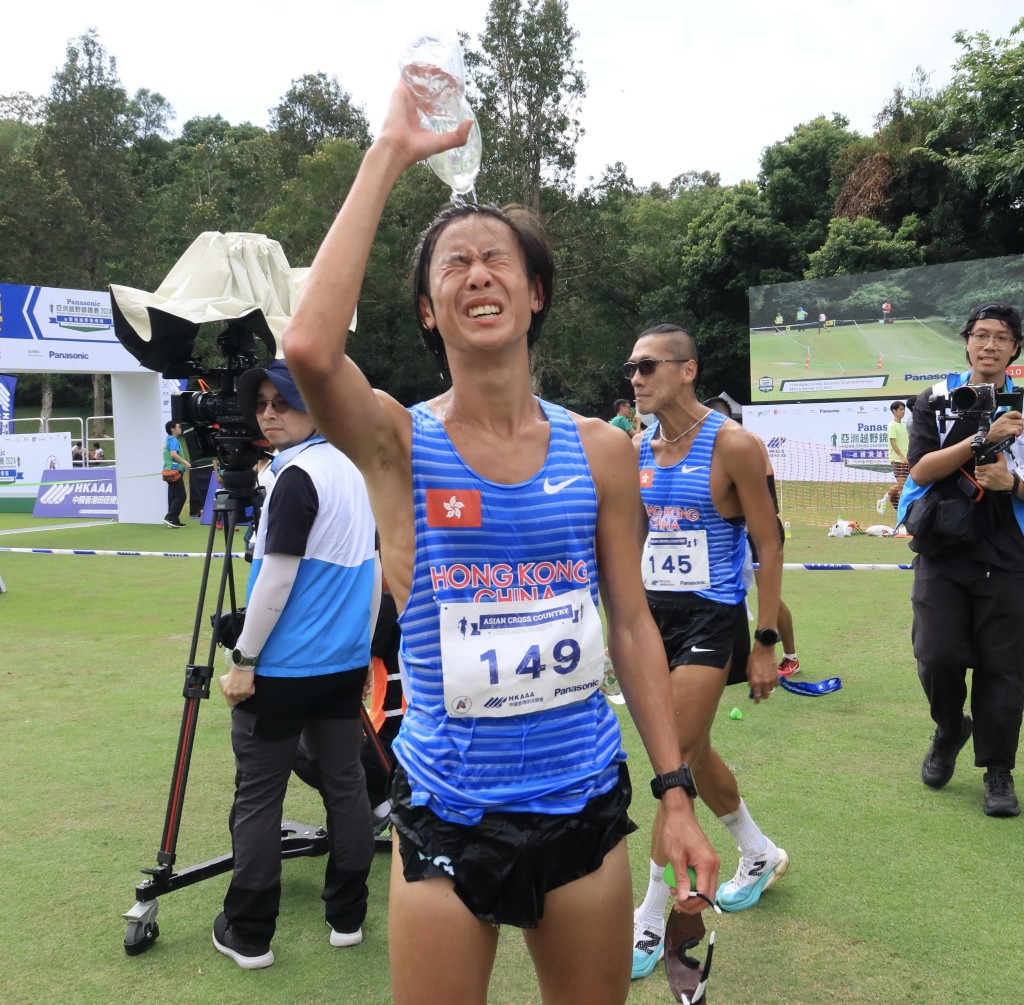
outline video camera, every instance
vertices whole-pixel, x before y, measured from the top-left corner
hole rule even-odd
[[[978,430],[971,442],[976,464],[988,464],[994,462],[999,451],[1008,449],[1014,441],[1014,436],[997,443],[986,443],[986,436],[991,426],[991,419],[996,410],[1003,407],[1024,412],[1024,390],[1020,389],[1008,392],[998,392],[995,383],[968,383],[950,390],[948,396],[932,395],[928,398],[929,407],[939,413],[938,418],[941,429],[945,431],[948,411],[958,418],[977,418],[979,422]]]
[[[950,411],[958,417],[969,417],[990,418],[997,408],[1004,407],[1021,410],[1024,403],[1024,391],[1020,390],[1009,392],[999,393],[994,383],[967,383],[951,390],[948,397],[932,395],[929,399],[929,406],[935,411]]]
[[[219,388],[171,395],[171,414],[173,420],[193,428],[188,436],[190,451],[193,455],[217,458],[221,472],[251,469],[269,449],[267,442],[252,429],[242,413],[237,396],[237,383],[242,373],[256,366],[265,365],[274,358],[272,342],[265,343],[268,351],[267,357],[261,361],[254,335],[239,324],[229,322],[217,338],[217,344],[228,364],[223,368],[211,369],[202,367],[193,361],[192,376],[198,377],[203,385]]]
[[[144,366],[168,379],[198,379],[204,390],[171,395],[171,415],[173,420],[191,428],[184,434],[192,458],[216,458],[225,487],[236,481],[229,473],[249,472],[270,447],[244,418],[237,397],[238,378],[247,370],[269,364],[276,356],[276,340],[259,311],[226,321],[214,340],[225,365],[218,367],[206,366],[194,357],[194,348],[199,329],[199,324],[186,323],[167,314],[152,313],[153,325],[148,339],[141,338],[122,312],[116,298],[111,298],[115,334],[121,344]]]

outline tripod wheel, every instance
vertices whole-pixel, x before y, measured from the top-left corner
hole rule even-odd
[[[138,955],[149,949],[160,933],[158,923],[153,922],[132,922],[128,924],[124,941],[125,952],[129,955]]]

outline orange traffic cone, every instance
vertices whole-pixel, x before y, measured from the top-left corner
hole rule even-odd
[[[810,357],[808,356],[805,360],[804,368],[806,369],[809,368],[810,362]]]
[[[883,365],[883,361],[882,356],[879,356],[877,362],[877,368],[881,369]]]

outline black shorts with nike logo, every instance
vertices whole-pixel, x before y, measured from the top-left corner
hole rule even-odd
[[[746,682],[746,666],[750,651],[749,625],[745,602],[729,605],[709,600],[693,592],[655,593],[647,591],[649,608],[662,638],[670,670],[678,666],[695,665],[722,668],[729,666],[728,685]]]

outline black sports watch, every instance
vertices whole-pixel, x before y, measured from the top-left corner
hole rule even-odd
[[[236,666],[243,668],[254,668],[257,664],[258,660],[258,656],[245,656],[240,649],[234,648],[231,653],[231,662]]]
[[[692,799],[697,799],[697,791],[689,765],[684,763],[675,771],[655,776],[651,781],[651,787],[654,797],[660,800],[667,789],[681,786]]]
[[[761,644],[772,647],[776,645],[781,640],[781,636],[775,629],[769,628],[763,628],[754,631],[754,639]]]

